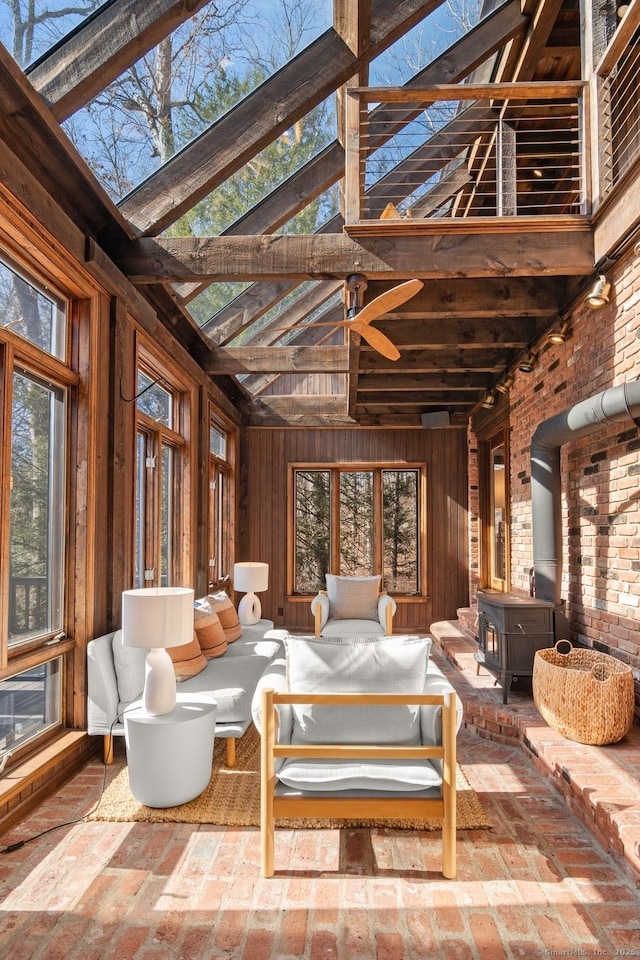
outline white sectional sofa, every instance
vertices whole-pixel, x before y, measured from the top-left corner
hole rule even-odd
[[[224,655],[210,660],[201,672],[178,683],[179,693],[210,694],[218,704],[215,734],[226,739],[228,766],[235,766],[235,740],[242,736],[251,722],[253,694],[264,671],[282,651],[281,641],[287,631],[274,630],[272,621],[262,620],[255,625],[243,627],[241,636],[229,645]],[[88,734],[104,736],[104,761],[108,763],[113,760],[113,737],[124,735],[123,711],[132,703],[140,699],[144,687],[146,650],[140,648],[124,647],[119,630],[90,641],[87,651],[88,665]]]

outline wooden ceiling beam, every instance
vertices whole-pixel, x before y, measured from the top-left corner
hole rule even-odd
[[[333,372],[346,372],[348,368],[347,347],[343,346],[296,346],[215,348],[204,365],[205,372],[210,375],[232,375],[262,373],[304,373],[325,372],[329,369]]]
[[[432,279],[413,297],[392,311],[385,313],[386,317],[407,319],[418,318],[491,318],[525,316],[554,317],[567,301],[567,279],[562,277],[536,277],[499,277],[440,279]],[[365,305],[378,296],[393,288],[395,284],[388,281],[370,280],[365,296]]]
[[[386,334],[400,350],[425,350],[446,347],[473,349],[503,348],[508,349],[524,349],[539,331],[536,322],[533,318],[526,317],[517,319],[510,318],[480,319],[470,320],[460,319],[446,320],[382,320],[376,322],[376,327]],[[363,350],[370,349],[363,345]]]
[[[62,122],[91,100],[110,83],[166,37],[182,23],[207,4],[208,0],[141,0],[117,0],[99,9],[78,28],[36,63],[25,71],[32,84],[50,107],[57,120]]]
[[[506,349],[481,349],[469,350],[451,347],[437,350],[416,350],[402,357],[402,372],[411,375],[445,373],[483,372],[493,374],[503,371],[515,357],[515,350],[510,352]],[[389,374],[397,375],[397,362],[389,360],[372,351],[361,352],[360,375],[385,376]]]
[[[359,60],[335,31],[331,28],[216,122],[134,191],[120,205],[121,212],[143,235],[156,235],[178,220],[186,212],[356,73],[361,63],[375,57],[440,4],[441,0],[373,0],[371,42],[365,55]]]
[[[548,218],[535,223],[535,218],[507,218],[483,221],[477,234],[468,222],[433,223],[434,234],[362,237],[358,239],[343,235],[282,235],[263,237],[142,238],[120,246],[118,264],[128,278],[138,284],[207,280],[212,281],[292,280],[343,278],[354,272],[363,272],[369,279],[446,278],[464,277],[589,275],[593,270],[593,238],[588,220],[581,218],[564,218],[550,223]]]

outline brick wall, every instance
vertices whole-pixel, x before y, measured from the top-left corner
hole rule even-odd
[[[630,419],[617,425],[602,425],[590,436],[564,445],[561,451],[563,538],[562,594],[574,639],[612,654],[632,666],[636,681],[636,712],[640,717],[640,431]],[[611,302],[599,311],[592,311],[581,305],[570,318],[570,337],[564,345],[544,345],[539,349],[537,366],[532,374],[517,372],[510,394],[511,586],[514,593],[528,594],[533,560],[531,495],[530,440],[539,423],[606,389],[640,377],[640,257],[633,256],[607,273],[612,285]],[[471,523],[470,537],[477,542],[477,526]],[[471,572],[472,597],[474,578]]]

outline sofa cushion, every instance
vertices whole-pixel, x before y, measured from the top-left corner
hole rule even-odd
[[[278,779],[293,789],[316,792],[332,792],[345,790],[390,791],[394,793],[407,793],[439,786],[442,782],[441,774],[429,759],[400,760],[396,759],[367,761],[360,759],[355,760],[323,759],[314,760],[300,759],[286,759],[278,771]]]
[[[194,629],[193,639],[187,644],[166,648],[173,662],[177,680],[181,681],[193,677],[203,671],[207,664],[207,660],[202,651],[196,634]]]
[[[194,607],[194,626],[198,641],[203,654],[208,659],[220,656],[227,651],[228,643],[225,633],[216,611],[207,598],[196,603]]]
[[[380,576],[353,577],[345,577],[326,574],[327,593],[330,603],[330,619],[358,619],[378,621],[378,608],[377,604],[380,587]]]
[[[116,630],[113,635],[112,642],[113,659],[116,675],[119,703],[128,704],[141,696],[144,688],[145,676],[145,663],[147,651],[143,648],[125,646],[122,639],[122,630]]]
[[[405,636],[383,637],[302,637],[288,636],[284,641],[287,660],[287,677],[290,693],[370,692],[419,694],[424,691],[431,642],[429,638]],[[296,705],[293,709],[292,743],[373,743],[416,744],[420,742],[420,712],[418,706],[352,706]]]
[[[230,598],[223,590],[215,594],[210,595],[206,598],[217,614],[225,634],[228,643],[232,643],[242,635],[242,626],[240,623],[237,612]]]
[[[197,675],[183,681],[180,686],[181,692],[210,694],[218,704],[216,723],[239,722],[251,717],[251,707],[254,690],[269,660],[261,656],[231,657],[226,656],[207,661],[204,669]]]

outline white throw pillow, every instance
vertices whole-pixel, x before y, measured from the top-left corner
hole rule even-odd
[[[326,574],[327,593],[330,604],[330,619],[353,619],[378,620],[378,597],[380,590],[380,576],[346,577]]]
[[[376,637],[317,638],[289,636],[284,639],[287,658],[288,691],[298,693],[342,692],[397,693],[418,694],[424,691],[431,642],[430,638],[408,636]],[[420,712],[418,706],[354,706],[294,705],[291,743],[363,743],[412,745],[420,743]]]

